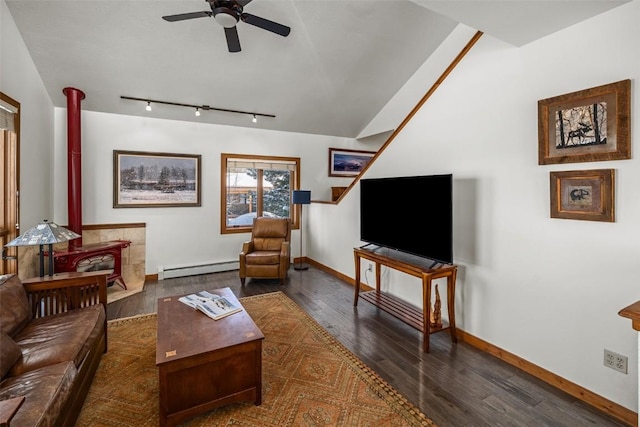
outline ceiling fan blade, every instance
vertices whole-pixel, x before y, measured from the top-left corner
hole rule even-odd
[[[285,26],[281,24],[247,13],[243,13],[241,16],[242,21],[266,30],[280,35],[285,37],[289,35],[290,31],[290,27]]]
[[[236,26],[229,28],[224,28],[225,33],[229,52],[240,52],[241,50],[239,39]]]
[[[203,11],[201,12],[196,12],[180,14],[165,16],[161,17],[166,21],[173,22],[185,20],[204,17],[212,17],[212,11]]]
[[[244,7],[245,6],[253,0],[236,0],[236,4],[237,2],[240,6]]]

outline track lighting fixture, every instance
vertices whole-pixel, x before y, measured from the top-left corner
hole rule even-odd
[[[237,110],[212,107],[208,105],[196,105],[165,101],[133,97],[125,96],[121,96],[121,99],[136,101],[147,102],[146,110],[151,112],[151,103],[169,105],[182,107],[195,108],[195,116],[200,116],[200,110],[211,111],[209,110],[224,112],[249,115],[252,116],[253,123],[257,123],[257,116],[276,118],[276,116],[272,114],[261,113]]]

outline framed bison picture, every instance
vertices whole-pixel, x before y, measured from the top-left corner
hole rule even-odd
[[[602,169],[596,170],[550,172],[551,218],[557,218],[611,222],[615,222],[614,207],[614,169]]]

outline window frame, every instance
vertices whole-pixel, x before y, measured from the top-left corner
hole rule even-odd
[[[290,191],[290,202],[292,199],[292,192],[300,189],[300,158],[296,157],[287,157],[223,153],[222,152],[221,157],[220,204],[220,226],[221,234],[244,233],[252,231],[252,225],[227,227],[227,173],[229,160],[243,159],[242,160],[266,163],[271,162],[285,162],[295,164]],[[292,229],[299,229],[300,217],[300,206],[290,203],[290,207],[291,223]],[[259,177],[257,184],[258,199],[256,204],[258,212],[261,212],[263,207],[263,198],[259,195],[263,192],[261,175],[259,173]]]

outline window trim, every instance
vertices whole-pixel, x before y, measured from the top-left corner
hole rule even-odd
[[[227,194],[227,169],[228,161],[232,159],[245,159],[248,161],[254,161],[262,163],[274,162],[279,163],[285,162],[288,163],[295,163],[294,173],[291,192],[300,189],[300,158],[296,157],[287,157],[223,153],[221,154],[220,205],[220,226],[221,234],[244,233],[251,232],[253,226],[244,226],[228,228],[226,222]],[[299,229],[300,215],[300,206],[291,204],[290,210],[292,217],[292,229]],[[258,191],[262,192],[262,182],[258,179]]]
[[[0,93],[0,101],[3,105],[3,108],[9,107],[14,111],[13,122],[13,129],[10,131],[0,131],[0,135],[4,140],[3,146],[4,150],[2,157],[4,174],[2,191],[5,199],[5,203],[2,207],[3,211],[4,209],[2,223],[0,223],[0,234],[2,237],[2,249],[5,249],[4,245],[18,236],[19,232],[19,223],[20,219],[19,212],[20,201],[19,197],[20,185],[20,117],[21,107],[18,101],[1,92]],[[15,256],[15,259],[0,259],[0,268],[3,273],[18,273],[18,252],[17,248],[13,248],[13,253],[6,252],[6,256]],[[16,142],[14,144],[9,144],[10,139]]]

